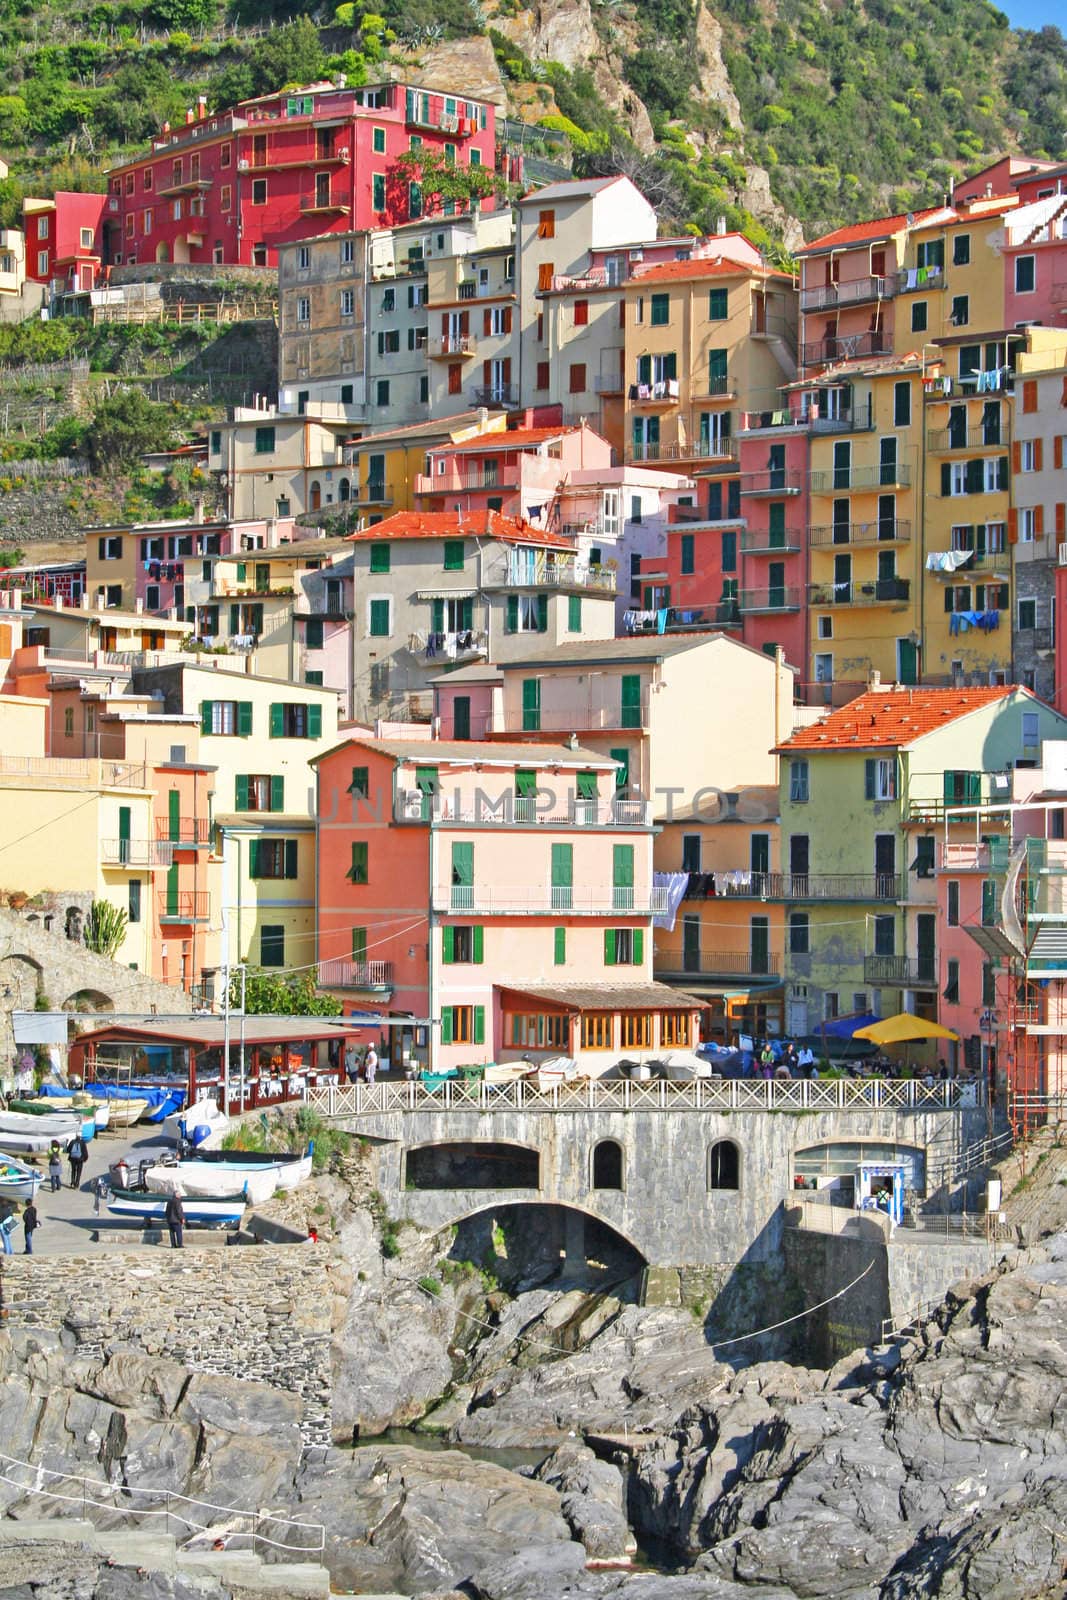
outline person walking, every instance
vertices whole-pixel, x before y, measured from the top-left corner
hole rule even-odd
[[[88,1157],[88,1148],[84,1138],[79,1132],[66,1146],[71,1172],[70,1189],[78,1189],[80,1185],[83,1166]]]
[[[183,1230],[185,1223],[185,1215],[181,1196],[178,1192],[169,1196],[165,1209],[165,1218],[169,1231],[171,1248],[183,1248]]]
[[[94,1215],[100,1215],[103,1202],[109,1191],[109,1186],[106,1178],[101,1173],[93,1182],[92,1189],[94,1196]]]
[[[23,1221],[25,1240],[24,1254],[33,1255],[32,1241],[34,1233],[39,1226],[39,1216],[34,1202],[31,1200],[26,1204],[23,1215]]]
[[[374,1083],[379,1063],[379,1058],[375,1047],[372,1042],[367,1049],[364,1060],[364,1072],[366,1081],[369,1087]]]
[[[14,1254],[11,1236],[14,1230],[17,1213],[17,1207],[7,1201],[1,1201],[0,1206],[0,1240],[4,1254],[9,1255]]]
[[[62,1186],[62,1152],[58,1140],[53,1140],[49,1149],[48,1164],[48,1170],[52,1192],[59,1192]]]

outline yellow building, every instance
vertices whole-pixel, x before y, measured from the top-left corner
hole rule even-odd
[[[1004,215],[1018,205],[1018,196],[977,199],[924,215],[904,235],[903,259],[896,280],[896,300],[892,348],[899,354],[920,350],[924,344],[952,338],[1003,339],[1005,331],[1005,272],[1000,250],[1004,234]]]
[[[466,439],[482,432],[506,428],[506,418],[503,412],[486,421],[485,411],[470,410],[436,421],[428,421],[365,435],[345,446],[345,459],[349,470],[352,502],[359,514],[358,527],[373,525],[396,512],[415,508],[415,480],[427,469],[427,451]]]
[[[789,275],[724,259],[703,258],[652,265],[625,284],[626,459],[635,462],[675,462],[706,470],[736,470],[738,410],[757,411],[774,408],[781,385],[795,375],[796,291]]]

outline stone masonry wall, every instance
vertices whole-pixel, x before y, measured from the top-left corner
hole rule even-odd
[[[347,1269],[319,1246],[299,1245],[284,1247],[256,1246],[208,1249],[113,1251],[98,1256],[0,1257],[0,1302],[13,1323],[42,1327],[73,1340],[81,1353],[104,1358],[121,1349],[178,1361],[194,1371],[258,1381],[300,1395],[304,1404],[301,1428],[305,1446],[329,1445],[331,1438],[331,1338],[337,1299],[347,1294]]]

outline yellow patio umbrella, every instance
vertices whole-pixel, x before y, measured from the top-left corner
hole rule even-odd
[[[947,1028],[910,1013],[904,1012],[881,1020],[856,1030],[853,1037],[868,1040],[879,1046],[886,1046],[930,1039],[942,1039],[959,1042],[959,1035]]]

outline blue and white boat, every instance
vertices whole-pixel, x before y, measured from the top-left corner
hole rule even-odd
[[[0,1156],[0,1199],[28,1201],[33,1199],[42,1180],[40,1173],[10,1157]]]
[[[107,1207],[111,1214],[127,1220],[139,1221],[143,1225],[165,1223],[165,1211],[170,1195],[162,1193],[153,1193],[141,1184],[126,1188],[112,1187]],[[237,1226],[248,1204],[243,1192],[235,1195],[208,1197],[181,1196],[186,1225],[192,1227]]]

